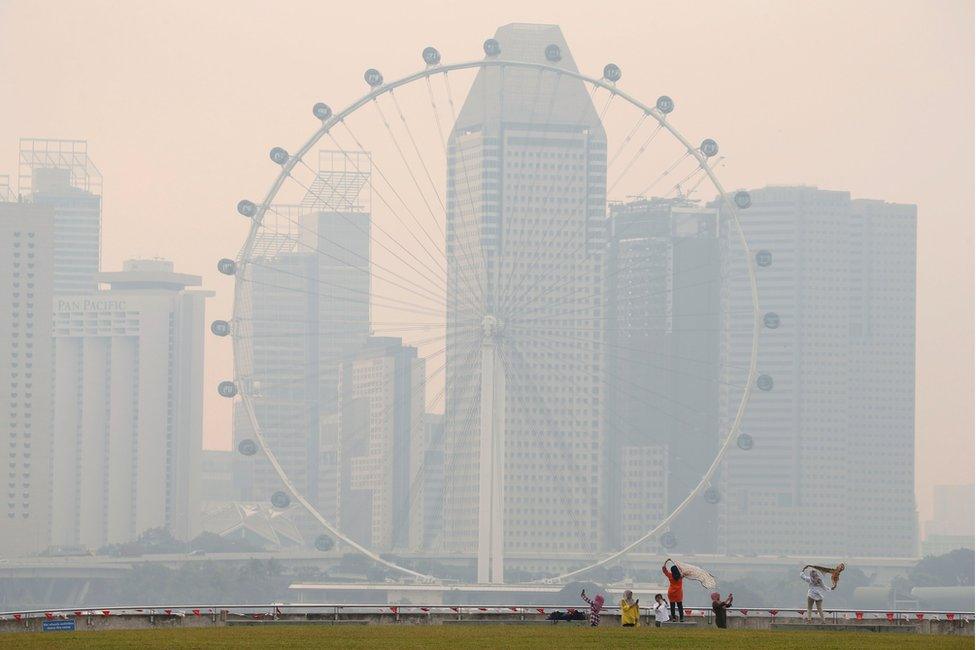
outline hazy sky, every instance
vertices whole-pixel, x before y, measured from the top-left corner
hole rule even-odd
[[[104,175],[103,269],[116,270],[128,256],[161,256],[174,260],[179,271],[204,275],[206,287],[219,293],[209,304],[208,318],[230,317],[233,282],[213,270],[216,259],[235,254],[245,234],[245,222],[233,210],[239,197],[262,195],[273,177],[266,153],[275,143],[294,146],[313,130],[309,109],[316,100],[342,106],[363,93],[362,70],[375,65],[390,79],[420,68],[420,49],[433,43],[449,61],[481,57],[481,42],[505,22],[544,22],[560,24],[581,70],[596,75],[611,60],[625,71],[620,87],[648,101],[666,92],[680,104],[682,119],[718,139],[729,162],[721,174],[727,188],[796,183],[851,191],[852,196],[918,204],[918,345],[917,440],[919,504],[923,520],[930,510],[930,485],[973,481],[973,110],[973,5],[972,1],[686,1],[533,2],[504,0],[476,4],[422,0],[377,2],[132,1],[56,2],[0,0],[0,174],[16,175],[18,137],[87,138],[91,156]],[[210,447],[230,444],[230,403],[206,391],[205,442]],[[231,373],[230,342],[209,338],[207,387]]]

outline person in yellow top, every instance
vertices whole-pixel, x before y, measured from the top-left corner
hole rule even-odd
[[[640,618],[639,599],[635,600],[631,590],[624,591],[624,597],[620,602],[620,607],[621,625],[625,627],[635,627],[640,626]]]

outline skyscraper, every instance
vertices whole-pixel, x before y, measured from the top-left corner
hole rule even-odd
[[[642,199],[623,204],[611,204],[608,232],[607,293],[607,348],[606,509],[608,513],[608,547],[620,548],[653,527],[693,490],[718,450],[719,379],[720,265],[717,211],[680,199]],[[710,552],[715,548],[716,506],[699,498],[670,526],[681,551]],[[651,459],[641,473],[620,471],[637,457]],[[634,501],[631,492],[649,495]],[[666,474],[664,489],[658,485]]]
[[[731,453],[726,462],[719,528],[720,550],[728,553],[911,556],[917,549],[914,492],[915,206],[851,199],[848,192],[822,190],[812,187],[768,187],[750,192],[753,206],[740,212],[742,227],[754,258],[765,326],[760,341],[758,372],[765,376],[756,386],[741,429],[753,438],[754,449]],[[748,282],[737,253],[726,260],[723,300],[727,306],[721,354],[724,372],[748,365],[752,315],[740,307],[748,304]],[[721,384],[724,424],[728,425],[738,400],[733,381]]]
[[[504,376],[503,548],[517,552],[597,551],[602,545],[601,489],[604,370],[600,342],[603,336],[602,280],[605,250],[606,136],[584,83],[562,74],[529,69],[488,67],[480,69],[450,134],[448,150],[447,213],[448,291],[447,397],[445,419],[445,542],[447,549],[472,552],[478,544],[479,481],[481,313],[494,318]],[[546,63],[568,71],[578,70],[559,27],[552,25],[510,24],[495,33],[502,59]],[[579,314],[591,315],[593,320],[579,320]]]
[[[0,202],[0,387],[7,407],[0,421],[0,438],[5,452],[0,471],[4,498],[0,518],[0,554],[7,556],[36,552],[48,546],[50,514],[49,456],[51,441],[50,393],[51,377],[51,302],[53,278],[54,214],[49,206],[18,202]]]
[[[199,533],[200,485],[200,456],[202,448],[203,352],[205,329],[204,301],[212,292],[187,288],[200,285],[201,277],[176,273],[171,262],[160,260],[127,260],[121,272],[98,273],[94,278],[111,286],[93,293],[61,294],[54,298],[53,334],[54,348],[54,438],[52,446],[52,543],[56,545],[83,545],[90,548],[128,541],[150,528],[165,527],[178,539],[189,539]]]
[[[94,276],[99,271],[101,231],[101,174],[88,156],[86,141],[25,138],[20,140],[19,165],[19,192],[22,198],[27,199],[38,205],[50,206],[54,213],[54,293],[85,293],[94,291],[96,287]]]
[[[249,312],[247,323],[241,324],[246,334],[247,357],[243,364],[239,361],[238,374],[248,380],[256,415],[263,434],[288,476],[313,503],[321,505],[325,514],[334,514],[335,467],[321,467],[321,463],[335,462],[335,443],[340,363],[353,357],[369,335],[370,250],[369,157],[363,152],[345,152],[357,160],[355,170],[333,167],[333,152],[322,151],[319,173],[301,205],[275,207],[264,218],[279,220],[260,237],[242,279]],[[266,502],[282,485],[271,465],[258,458],[237,457],[235,473],[247,499]],[[234,445],[254,434],[242,408],[238,408],[234,420]],[[305,532],[318,529],[310,522]]]
[[[379,550],[419,548],[423,538],[423,505],[420,470],[424,463],[424,440],[425,362],[418,358],[416,348],[403,346],[401,339],[392,337],[371,337],[356,355],[340,364],[339,387],[341,406],[339,413],[339,489],[338,524],[362,543]]]

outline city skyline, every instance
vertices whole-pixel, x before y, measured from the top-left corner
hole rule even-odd
[[[724,26],[714,33],[714,49],[722,57],[644,57],[640,39],[622,19],[624,6],[608,8],[601,20],[616,27],[613,40],[583,29],[583,12],[563,6],[528,11],[502,6],[478,9],[462,27],[444,17],[425,20],[422,30],[397,8],[385,8],[382,16],[421,34],[453,58],[477,58],[479,44],[496,25],[529,15],[561,24],[583,69],[596,72],[608,59],[622,65],[625,89],[665,90],[680,101],[683,124],[706,125],[734,157],[720,175],[732,186],[758,187],[767,182],[801,180],[825,189],[846,189],[856,196],[919,204],[918,379],[918,501],[923,520],[930,507],[929,488],[937,481],[967,482],[971,474],[972,389],[971,356],[971,259],[963,247],[971,232],[971,192],[953,189],[972,186],[971,123],[955,117],[972,112],[972,92],[950,89],[947,78],[922,74],[938,61],[961,61],[971,67],[969,35],[947,26],[971,24],[972,8],[961,5],[946,13],[927,13],[917,5],[901,4],[890,14],[870,2],[853,9],[845,26],[828,23],[818,13],[794,6],[789,16],[771,9],[777,29],[808,29],[786,46],[776,39],[755,43],[765,27],[756,26],[757,5],[745,3],[733,11],[713,2],[708,20]],[[296,70],[335,47],[335,61],[363,61],[355,70],[334,66],[319,85],[280,68],[258,35],[248,39],[250,20],[274,26],[291,15],[271,16],[250,5],[234,18],[216,8],[204,8],[237,23],[230,41],[202,20],[162,56],[149,39],[134,39],[142,30],[159,28],[150,9],[110,15],[100,6],[87,9],[92,35],[126,27],[117,48],[150,42],[147,58],[109,60],[99,39],[59,32],[60,28],[2,33],[0,56],[12,62],[25,34],[44,33],[50,62],[64,61],[69,52],[84,51],[110,75],[97,77],[85,72],[56,88],[42,85],[44,62],[27,78],[14,65],[3,83],[6,94],[26,98],[7,110],[11,118],[0,125],[0,172],[14,174],[20,136],[85,137],[111,190],[103,208],[103,268],[117,268],[125,257],[161,255],[174,260],[179,268],[206,275],[205,284],[219,293],[208,307],[208,320],[229,315],[230,284],[212,271],[213,259],[232,254],[242,233],[232,207],[239,197],[264,191],[271,171],[261,164],[270,145],[296,141],[306,128],[299,114],[318,99],[339,105],[361,93],[361,66],[378,65],[385,71],[412,69],[422,43],[400,36],[381,58],[374,54],[379,41],[342,41],[339,32],[322,41],[297,38],[295,55],[283,65]],[[175,71],[205,38],[224,45],[249,63],[246,76],[227,64],[232,58],[214,52],[200,78],[180,76],[183,87],[204,99],[218,128],[210,133],[194,130],[188,111],[200,102],[154,102],[159,90],[177,82]],[[227,404],[208,394],[205,402],[207,446],[229,445],[230,416]],[[905,63],[844,55],[850,35],[870,38],[878,52],[908,47]],[[938,112],[945,137],[910,133],[890,138],[917,111]],[[46,19],[44,7],[28,12],[24,3],[0,4],[1,27]],[[908,156],[950,162],[936,179],[898,168],[893,162]],[[209,343],[206,386],[227,375],[230,348]],[[841,36],[815,65],[810,50],[821,41],[802,37],[817,29]],[[829,151],[857,137],[861,160],[829,159]],[[248,100],[248,111],[241,110],[237,90],[254,82],[273,91]],[[657,20],[680,24],[690,18],[681,8],[662,3]],[[154,183],[122,183],[124,168],[142,168]],[[184,227],[207,246],[165,243]],[[790,68],[815,70],[808,85],[776,73]],[[199,170],[195,180],[179,183],[175,170],[192,160]],[[938,32],[905,32],[910,24],[946,21]],[[685,51],[664,32],[657,36],[661,53]],[[271,125],[257,136],[249,126],[256,116]],[[343,19],[354,26],[366,16],[350,8]],[[943,342],[956,341],[968,352],[949,355]],[[764,88],[763,78],[782,78],[780,91]],[[830,76],[841,60],[849,75]],[[818,113],[801,110],[802,101],[821,107]],[[959,277],[953,287],[940,287],[944,277]],[[830,102],[818,87],[831,80]],[[739,38],[750,40],[750,48],[736,49]],[[169,118],[153,117],[165,103]],[[140,147],[127,146],[134,133],[140,138]],[[68,116],[56,107],[76,105]],[[107,128],[106,118],[122,132]],[[61,8],[62,19],[74,9]]]

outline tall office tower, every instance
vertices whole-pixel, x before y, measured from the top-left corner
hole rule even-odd
[[[331,457],[321,442],[335,439],[339,363],[355,354],[369,335],[370,250],[369,155],[353,151],[336,157],[337,152],[321,151],[318,175],[301,205],[275,207],[264,219],[275,220],[257,240],[252,261],[245,269],[243,278],[249,311],[246,361],[238,367],[238,375],[252,382],[253,404],[263,435],[290,478],[313,504],[320,504],[329,513],[334,506],[334,490],[321,499],[318,491],[329,488],[336,467],[322,467]],[[274,471],[262,458],[238,457],[236,473],[248,500],[265,501],[283,486]],[[235,414],[235,445],[242,439],[253,437],[251,427],[240,405]],[[348,156],[356,160],[353,170],[339,162]],[[302,529],[311,534],[317,525],[307,521]]]
[[[751,436],[755,448],[730,454],[726,463],[724,497],[720,507],[720,550],[729,553],[820,555],[911,556],[917,550],[914,494],[915,206],[851,200],[849,193],[806,187],[768,187],[751,192],[752,206],[738,214],[756,266],[760,305],[766,324],[760,338],[758,370],[762,375],[747,409],[741,430]],[[724,372],[748,365],[752,315],[737,306],[749,305],[747,279],[737,246],[730,245],[723,300],[729,305],[722,346]],[[725,425],[733,418],[737,387],[730,380],[721,385]]]
[[[720,262],[717,212],[681,199],[644,199],[610,206],[607,272],[607,454],[605,507],[608,513],[608,545],[614,549],[629,543],[657,524],[692,491],[718,451],[719,380]],[[670,527],[683,552],[714,552],[717,506],[697,498]],[[634,455],[662,460],[648,465],[643,475],[620,470],[632,466]],[[633,500],[629,492],[648,493],[653,501]],[[662,466],[666,474],[666,489],[658,489],[659,471]]]
[[[420,492],[415,498],[421,500],[419,504],[422,536],[419,547],[425,550],[440,549],[443,543],[443,523],[445,488],[444,474],[445,470],[444,455],[444,418],[443,414],[426,413],[424,426],[425,432],[423,443],[424,458],[420,479]]]
[[[190,539],[199,532],[200,486],[200,460],[202,445],[203,360],[205,329],[205,299],[214,293],[190,288],[201,284],[200,276],[175,273],[171,262],[160,260],[127,260],[121,272],[97,273],[96,280],[110,287],[88,294],[60,294],[53,299],[54,437],[52,448],[52,543],[56,545],[83,545],[90,548],[131,540],[149,528],[166,527],[177,539]]]
[[[486,313],[500,320],[500,357],[506,374],[504,396],[503,548],[516,552],[593,552],[602,547],[601,485],[604,370],[602,285],[605,251],[606,135],[584,83],[565,75],[528,69],[490,67],[479,70],[449,138],[447,192],[448,306],[445,435],[446,466],[445,541],[448,550],[471,552],[477,547],[479,527],[480,356],[480,316],[471,328],[473,314]],[[571,71],[578,70],[560,29],[553,25],[512,24],[499,28],[495,35],[505,59],[543,63]],[[549,61],[545,53],[550,44],[559,48],[559,61]],[[593,320],[579,320],[585,312]]]
[[[973,495],[975,485],[933,485],[933,518],[925,522],[925,536],[921,546],[921,556],[944,554],[960,548],[975,549],[974,528],[976,524]]]
[[[0,440],[5,451],[0,469],[0,482],[5,497],[0,517],[0,556],[24,555],[42,550],[49,544],[49,458],[51,439],[50,395],[51,373],[51,304],[53,273],[53,240],[54,216],[50,207],[26,203],[0,202],[0,386],[6,406],[4,418],[0,418]]]
[[[417,348],[402,346],[402,339],[391,337],[371,337],[355,357],[340,365],[339,451],[338,455],[339,483],[338,521],[341,528],[366,545],[379,550],[419,548],[422,537],[422,518],[412,516],[414,508],[422,510],[422,501],[412,499],[419,483],[424,454],[425,362],[417,357]]]
[[[19,194],[39,205],[50,206],[54,212],[54,293],[88,293],[96,290],[95,274],[100,270],[101,196],[102,176],[88,156],[86,141],[25,138],[20,140],[19,165]]]

